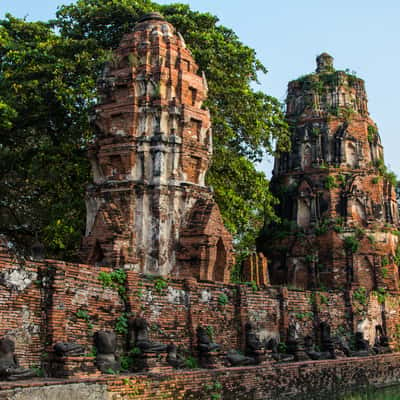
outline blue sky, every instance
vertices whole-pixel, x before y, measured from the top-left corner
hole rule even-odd
[[[399,49],[400,31],[400,2],[396,0],[373,1],[369,0],[337,0],[330,2],[318,0],[287,0],[283,1],[271,0],[183,0],[179,2],[190,4],[193,9],[210,12],[218,16],[222,24],[232,28],[244,43],[256,49],[258,56],[268,69],[268,74],[260,77],[260,89],[283,101],[288,81],[315,69],[315,56],[325,51],[335,57],[335,65],[337,69],[349,69],[355,71],[359,77],[365,79],[369,100],[369,107],[372,118],[377,122],[385,149],[385,161],[396,174],[400,175],[400,148],[398,116],[400,103],[400,53]],[[26,16],[28,20],[45,20],[53,17],[58,5],[71,3],[67,0],[0,0],[0,14],[1,18],[7,11],[18,17]],[[269,173],[273,160],[266,160],[261,167]],[[160,0],[159,3],[165,4],[173,2]]]

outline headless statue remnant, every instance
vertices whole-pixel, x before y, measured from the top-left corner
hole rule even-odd
[[[274,360],[280,362],[289,362],[294,360],[294,356],[290,354],[282,353],[284,352],[279,352],[279,345],[278,341],[274,338],[270,338],[272,339],[267,340],[265,344],[266,349],[271,351],[271,355]]]
[[[147,321],[141,317],[137,317],[130,320],[128,324],[128,328],[129,336],[128,340],[131,348],[137,347],[143,354],[148,353],[159,353],[167,351],[167,345],[162,343],[156,342],[149,340],[148,327]]]
[[[81,345],[75,343],[67,342],[57,342],[53,347],[55,355],[59,357],[78,356],[79,356],[83,355],[84,351],[84,347]]]
[[[97,331],[94,336],[94,343],[97,350],[96,360],[96,364],[100,371],[106,373],[114,371],[118,371],[121,367],[119,362],[116,357],[116,336],[114,332],[110,331]]]
[[[202,368],[215,368],[215,355],[220,349],[220,345],[212,341],[205,328],[199,326],[197,329],[198,353],[199,357],[199,361]]]
[[[364,336],[363,332],[356,332],[355,337],[355,351],[351,352],[351,356],[361,357],[365,357],[371,355],[370,346],[368,340],[365,339]]]
[[[166,360],[169,365],[176,369],[181,369],[185,367],[186,365],[186,361],[185,357],[181,354],[180,354],[176,345],[171,343],[167,347],[167,356]]]
[[[297,335],[297,330],[295,325],[289,325],[288,330],[287,349],[288,353],[293,355],[295,361],[305,361],[309,360],[309,358],[305,351],[304,344],[304,339]]]
[[[255,331],[255,327],[251,322],[247,322],[245,326],[245,355],[253,359],[255,364],[260,364],[263,359],[265,354],[265,350]]]
[[[197,328],[198,348],[200,354],[205,353],[207,353],[217,351],[220,349],[220,345],[216,343],[213,342],[209,336],[205,328],[204,328],[200,326]]]
[[[335,353],[335,345],[334,340],[331,335],[331,329],[330,325],[326,322],[322,321],[320,325],[321,343],[321,349],[323,353],[327,353],[327,354],[326,358],[330,358],[332,359],[336,358]]]
[[[29,369],[26,369],[20,366],[17,359],[15,355],[15,343],[11,339],[7,338],[2,338],[0,341],[0,379],[9,381],[20,380],[28,379],[36,376],[35,372]]]
[[[387,335],[385,334],[381,325],[378,325],[375,327],[376,331],[376,336],[374,345],[373,349],[376,354],[383,354],[391,352],[389,345],[389,339]]]
[[[229,350],[226,356],[228,361],[231,366],[241,366],[254,365],[255,361],[254,357],[249,357],[242,354],[235,350]]]

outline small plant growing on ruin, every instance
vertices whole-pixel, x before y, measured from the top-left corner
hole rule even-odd
[[[320,303],[323,304],[328,304],[328,300],[327,296],[321,293],[319,295],[320,299]]]
[[[120,356],[120,360],[121,370],[124,371],[130,371],[134,364],[134,357],[130,354],[127,355],[122,355]]]
[[[220,400],[222,397],[221,392],[223,388],[221,383],[217,381],[213,383],[215,384],[207,384],[203,386],[203,389],[207,392],[209,393],[210,397],[211,400]]]
[[[312,129],[312,134],[314,137],[318,137],[321,133],[321,132],[320,128],[314,127]]]
[[[388,294],[385,288],[378,288],[374,293],[377,298],[379,304],[384,304],[386,300]]]
[[[126,313],[123,313],[117,318],[115,326],[115,331],[120,334],[122,334],[124,335],[128,333],[128,317]]]
[[[252,282],[248,282],[247,285],[250,286],[253,292],[257,292],[259,289],[259,288],[256,282],[254,281],[250,281]]]
[[[131,397],[137,396],[140,394],[140,390],[137,386],[134,381],[129,378],[123,378],[123,384],[129,387],[129,392],[128,396]]]
[[[43,368],[40,368],[42,367],[36,365],[32,365],[31,367],[30,365],[30,369],[35,373],[37,377],[43,377],[45,376],[45,372],[44,372]]]
[[[113,368],[108,368],[105,373],[107,374],[116,375],[118,374],[118,371],[111,369]]]
[[[325,185],[325,189],[332,189],[338,187],[338,186],[335,179],[336,178],[331,175],[329,176],[327,176],[325,182],[324,187]]]
[[[369,143],[373,143],[376,139],[378,132],[377,128],[376,127],[372,125],[368,125],[368,129],[367,127],[368,133],[368,141]]]
[[[353,296],[356,301],[362,305],[366,305],[368,301],[366,288],[362,287],[358,287],[353,293]]]
[[[287,345],[283,342],[279,342],[278,347],[278,352],[281,353],[286,353],[287,351]]]
[[[142,353],[140,348],[136,347],[134,347],[130,350],[129,354],[134,356],[139,355]]]
[[[86,322],[89,330],[91,330],[93,329],[93,325],[90,319],[90,315],[89,315],[88,311],[81,309],[79,309],[75,314],[77,318],[82,319]]]
[[[309,254],[305,256],[305,261],[310,264],[316,261],[316,259],[315,255]]]
[[[336,180],[343,186],[346,182],[346,176],[342,174],[339,174],[336,176]]]
[[[155,290],[159,293],[161,293],[168,287],[168,283],[167,282],[164,278],[160,277],[155,280],[154,285]]]
[[[371,244],[375,244],[376,240],[374,236],[372,235],[368,235],[368,237],[367,237],[369,241]]]
[[[97,353],[97,348],[94,346],[93,346],[90,352],[85,355],[87,357],[96,357]]]
[[[378,184],[379,182],[379,177],[373,177],[372,180],[373,185],[374,184]]]
[[[317,236],[319,236],[325,234],[328,230],[329,227],[326,221],[322,221],[315,229],[315,232]]]
[[[188,356],[185,360],[185,364],[186,368],[191,369],[195,369],[199,368],[199,366],[198,362],[196,358],[192,356]]]
[[[297,313],[296,312],[295,317],[300,320],[307,319],[311,319],[314,315],[314,313],[312,312],[306,312],[302,313]]]
[[[109,288],[117,290],[117,291],[121,298],[125,298],[126,292],[125,284],[127,279],[126,272],[122,269],[117,269],[111,272],[105,272],[103,271],[99,273],[98,278],[102,284],[103,288]]]
[[[215,338],[214,337],[214,328],[212,326],[208,326],[204,329],[206,329],[207,334],[210,338],[211,339]]]
[[[218,297],[218,301],[219,305],[224,306],[228,304],[228,297],[225,293],[221,293]]]
[[[353,254],[357,252],[360,244],[358,240],[355,236],[347,236],[344,240],[344,246],[346,250]]]

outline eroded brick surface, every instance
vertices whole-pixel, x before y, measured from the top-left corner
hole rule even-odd
[[[198,68],[182,37],[176,33],[174,27],[159,16],[154,15],[139,22],[132,33],[125,35],[107,66],[99,83],[101,100],[96,109],[97,140],[90,151],[94,182],[87,191],[87,229],[82,251],[85,261],[99,265],[128,266],[139,272],[228,281],[233,259],[231,236],[224,226],[217,206],[210,190],[205,184],[205,175],[209,165],[212,148],[212,138],[209,111],[202,106],[208,91],[205,75],[198,74]]]
[[[366,93],[363,80],[345,72],[333,70],[332,58],[325,53],[317,58],[317,72],[288,83],[287,118],[292,127],[292,150],[276,158],[272,182],[272,189],[280,199],[278,214],[288,223],[279,233],[279,238],[270,237],[260,238],[259,245],[269,258],[270,277],[273,284],[286,284],[305,289],[363,287],[370,291],[379,288],[398,292],[398,268],[394,261],[398,244],[397,228],[399,223],[398,210],[393,181],[384,169],[383,151],[378,130],[368,113]]]

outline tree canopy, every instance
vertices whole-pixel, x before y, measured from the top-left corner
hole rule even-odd
[[[207,76],[209,91],[208,106],[212,116],[214,152],[213,162],[206,179],[213,188],[226,225],[235,236],[238,250],[244,252],[254,245],[254,238],[265,217],[274,218],[272,206],[273,202],[265,175],[255,169],[254,162],[260,160],[264,154],[286,149],[288,145],[288,130],[278,100],[254,89],[258,73],[266,73],[266,69],[258,59],[254,50],[243,44],[232,30],[218,24],[218,18],[208,13],[200,13],[183,4],[160,5],[148,0],[79,0],[74,4],[63,6],[58,10],[56,19],[49,22],[27,22],[8,15],[0,24],[0,127],[1,131],[0,156],[2,175],[0,179],[0,229],[15,238],[30,243],[35,236],[42,240],[52,256],[74,259],[85,224],[84,194],[85,184],[91,181],[85,146],[94,138],[89,118],[96,94],[96,80],[109,51],[117,47],[124,33],[130,32],[139,18],[147,12],[158,11],[181,32],[196,61]]]

